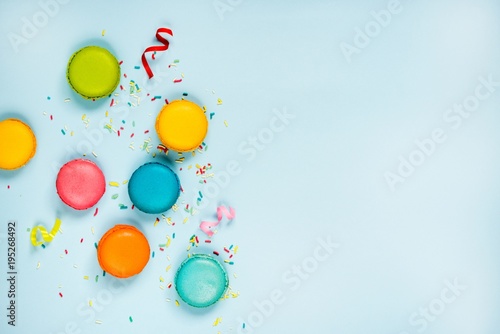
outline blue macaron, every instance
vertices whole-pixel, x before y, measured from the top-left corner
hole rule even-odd
[[[181,299],[189,305],[200,308],[207,307],[217,302],[224,294],[228,287],[229,282],[227,274],[222,265],[215,259],[208,255],[202,254],[195,254],[185,260],[180,266],[174,279],[176,289]]]
[[[140,166],[132,175],[128,184],[128,191],[130,199],[136,208],[146,213],[153,214],[158,214],[169,210],[176,202],[180,194],[180,184],[178,176],[167,166],[163,164],[155,162],[151,162]]]

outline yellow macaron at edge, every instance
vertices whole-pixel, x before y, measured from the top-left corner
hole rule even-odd
[[[0,168],[3,169],[11,170],[19,168],[25,165],[34,155],[36,151],[36,139],[34,133],[28,125],[17,119],[11,119],[0,121]]]

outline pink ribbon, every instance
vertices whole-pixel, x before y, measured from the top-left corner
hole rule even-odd
[[[218,226],[221,222],[223,215],[230,221],[235,218],[235,210],[231,207],[229,207],[229,211],[225,206],[220,206],[218,207],[217,208],[217,216],[218,220],[217,222],[213,222],[203,221],[200,223],[200,229],[206,234],[210,237],[212,237],[214,233],[211,228]]]

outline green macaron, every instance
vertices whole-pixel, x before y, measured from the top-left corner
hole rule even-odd
[[[78,94],[87,99],[98,99],[111,95],[119,84],[120,76],[120,67],[118,62],[114,55],[110,53],[107,49],[97,46],[88,46],[79,50],[72,55],[68,63],[67,70],[67,79],[69,84]]]

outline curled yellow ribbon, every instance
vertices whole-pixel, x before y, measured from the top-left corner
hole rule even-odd
[[[48,243],[49,242],[51,242],[59,230],[60,229],[61,221],[59,218],[57,218],[53,227],[50,233],[48,233],[45,227],[41,225],[35,226],[31,232],[31,241],[34,246],[39,246],[44,243],[42,242],[44,241]],[[43,241],[40,241],[37,240],[37,231],[40,231]]]

